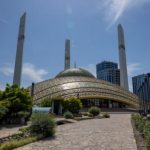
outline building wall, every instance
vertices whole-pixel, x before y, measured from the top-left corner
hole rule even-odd
[[[117,85],[120,85],[120,70],[118,68],[118,64],[113,62],[105,61],[102,62],[96,65],[97,77],[99,79],[107,81]]]
[[[150,109],[150,73],[146,73],[148,74],[144,74],[137,76],[133,77],[132,79],[133,89],[133,93],[137,95],[139,97],[140,101],[140,105],[142,109]]]

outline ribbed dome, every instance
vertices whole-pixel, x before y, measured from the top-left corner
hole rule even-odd
[[[78,76],[81,77],[79,76],[86,77],[95,78],[90,72],[84,69],[80,68],[70,68],[72,69],[68,69],[63,71],[58,74],[55,78],[66,77],[74,76]]]

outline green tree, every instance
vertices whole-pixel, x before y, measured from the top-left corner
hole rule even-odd
[[[13,85],[11,86],[8,84],[7,83],[5,90],[6,91],[3,91],[1,96],[0,99],[0,105],[5,107],[9,110],[8,112],[10,115],[18,113],[20,111],[30,111],[32,107],[32,99],[30,95],[28,90],[23,88],[19,88],[17,85]]]
[[[45,98],[47,99],[42,100],[40,104],[41,107],[51,107],[52,103],[52,100],[49,98]]]
[[[8,110],[6,107],[0,105],[0,119],[1,119],[7,114]]]
[[[64,109],[69,111],[73,113],[73,114],[78,113],[80,112],[78,111],[82,108],[82,104],[80,99],[72,97],[73,98],[66,99],[63,101],[63,105]]]

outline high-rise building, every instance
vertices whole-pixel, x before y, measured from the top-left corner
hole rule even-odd
[[[146,73],[148,74],[144,74],[136,76],[132,78],[133,89],[133,93],[137,95],[139,97],[140,101],[140,105],[142,109],[150,109],[150,73]]]
[[[67,39],[65,42],[65,67],[64,68],[65,70],[70,68],[70,40]]]
[[[126,60],[125,44],[124,39],[124,31],[120,23],[118,26],[118,42],[119,52],[119,56],[120,72],[120,83],[121,87],[122,87],[127,90],[129,90],[128,83],[127,67]]]
[[[25,32],[25,25],[26,17],[26,13],[24,13],[20,19],[19,33],[18,36],[17,50],[16,54],[15,67],[14,71],[13,84],[15,84],[19,86],[20,86],[21,82],[22,67],[23,57],[23,50],[25,35],[24,36]]]
[[[96,65],[96,68],[97,78],[103,80],[110,82],[117,85],[120,85],[120,70],[118,68],[118,64],[113,62],[105,61],[102,62]]]

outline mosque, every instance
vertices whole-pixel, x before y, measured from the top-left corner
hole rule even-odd
[[[74,97],[80,98],[84,107],[97,106],[103,108],[130,108],[139,109],[139,101],[138,97],[128,90],[127,71],[126,62],[125,49],[123,28],[120,24],[118,27],[119,50],[120,70],[121,82],[121,86],[120,86],[98,79],[88,71],[82,68],[75,67],[73,68],[70,67],[70,40],[65,40],[65,66],[63,71],[62,71],[53,78],[37,83],[33,83],[29,88],[35,104],[41,103],[41,100],[48,98],[52,99],[57,98],[57,101],[53,101],[52,107],[52,111],[57,114],[61,114],[63,109],[61,103],[62,100],[67,98]],[[23,51],[24,35],[25,21],[26,13],[21,17],[20,24],[20,28],[19,33],[17,50],[16,59],[16,63],[15,67],[13,84],[17,84],[20,85],[21,74],[22,64],[22,59]]]

